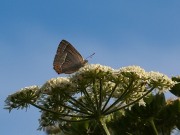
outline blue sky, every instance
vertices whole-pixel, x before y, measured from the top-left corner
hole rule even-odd
[[[136,0],[101,0],[97,1],[87,0],[88,1],[80,0],[55,0],[51,1],[47,0],[33,0],[29,1],[21,0],[0,0],[0,60],[1,64],[0,69],[1,74],[0,79],[1,88],[0,93],[0,113],[1,135],[8,135],[12,134],[17,135],[44,135],[44,133],[36,130],[38,127],[38,119],[40,115],[39,111],[31,106],[29,110],[15,110],[10,113],[3,109],[4,105],[4,101],[7,96],[12,93],[23,87],[33,85],[41,85],[47,80],[53,77],[59,77],[53,69],[52,64],[57,47],[61,40],[65,39],[72,43],[85,58],[94,52],[96,53],[91,60],[90,58],[88,63],[97,63],[115,68],[132,65],[139,65],[147,71],[158,71],[169,76],[175,76],[180,74],[180,64],[179,60],[180,56],[180,1],[176,0],[171,1],[165,0],[152,0],[148,1]]]

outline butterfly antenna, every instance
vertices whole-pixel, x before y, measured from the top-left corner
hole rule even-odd
[[[92,54],[85,59],[92,58],[92,56],[96,53],[94,53]]]

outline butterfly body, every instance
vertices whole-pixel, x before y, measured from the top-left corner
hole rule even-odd
[[[59,45],[57,51],[56,55],[55,56],[53,64],[54,70],[59,74],[63,73],[67,74],[71,74],[71,73],[75,72],[85,65],[88,61],[83,59],[83,58],[80,54],[68,41],[64,40],[62,40]]]

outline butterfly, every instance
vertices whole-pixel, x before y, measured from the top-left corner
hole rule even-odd
[[[56,55],[55,56],[53,64],[54,70],[59,74],[63,73],[68,74],[69,74],[73,73],[77,71],[82,67],[88,62],[88,60],[84,60],[80,53],[67,41],[66,40],[62,40],[59,44]]]

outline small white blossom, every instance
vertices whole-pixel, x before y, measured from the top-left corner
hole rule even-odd
[[[106,72],[114,70],[110,67],[106,66],[105,66],[98,64],[86,64],[85,66],[81,68],[78,72],[84,72],[89,71],[93,71],[97,72],[97,73],[101,71]]]
[[[49,94],[53,91],[51,90],[55,88],[61,88],[59,89],[64,88],[68,86],[71,86],[72,85],[68,78],[60,77],[57,78],[53,78],[47,81],[41,88],[41,92],[44,93]]]
[[[78,82],[82,81],[82,82],[86,81],[84,82],[88,81],[89,78],[90,80],[93,78],[107,78],[113,76],[111,75],[113,71],[113,69],[111,67],[105,66],[98,64],[86,64],[84,67],[80,68],[78,72],[77,72],[73,75],[71,76],[71,80],[72,82],[76,82],[78,81]]]
[[[146,106],[146,104],[142,98],[141,101],[140,99],[138,103],[139,105],[140,106]]]
[[[161,73],[157,72],[155,72],[151,71],[150,73],[149,71],[149,77],[150,85],[152,85],[159,90],[160,93],[170,89],[175,83],[174,81],[173,81],[167,76]]]
[[[30,103],[35,102],[36,102],[37,98],[38,100],[39,94],[37,91],[39,91],[39,87],[37,86],[29,86],[31,87],[26,87],[21,89],[15,93],[8,96],[6,100],[5,101],[7,107],[5,108],[8,109],[10,111],[14,108],[27,108]]]
[[[8,99],[15,98],[18,96],[19,98],[19,95],[25,95],[30,92],[36,94],[37,94],[37,92],[39,89],[39,87],[34,85],[33,86],[29,86],[29,87],[22,88],[18,91],[13,94],[8,96]]]
[[[145,71],[145,70],[138,66],[126,66],[128,67],[123,67],[119,69],[119,73],[124,73],[125,75],[128,74],[126,75],[131,74],[132,74],[136,77],[144,79],[148,79],[146,78],[148,77],[146,72]]]

